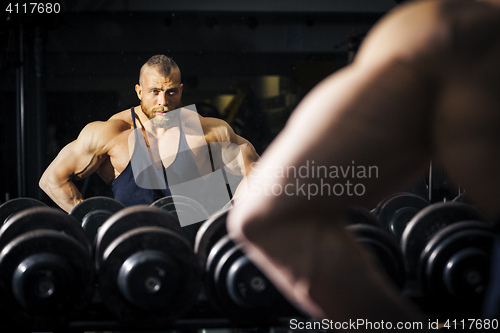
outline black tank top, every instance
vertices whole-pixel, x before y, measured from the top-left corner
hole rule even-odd
[[[125,169],[111,184],[115,199],[127,206],[144,204],[149,205],[160,198],[172,195],[169,186],[169,182],[172,184],[200,177],[200,174],[191,151],[188,145],[180,122],[179,121],[180,137],[177,153],[173,162],[166,169],[161,165],[161,161],[155,164],[152,151],[141,132],[136,126],[134,109],[132,106],[131,113],[134,129],[134,147],[131,159]]]

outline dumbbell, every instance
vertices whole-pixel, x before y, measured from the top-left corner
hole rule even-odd
[[[346,229],[353,234],[357,242],[366,248],[368,252],[374,259],[384,273],[401,289],[406,279],[404,263],[401,251],[397,242],[387,230],[385,230],[379,220],[372,215],[369,210],[363,207],[352,207],[347,210],[345,218],[347,224]]]
[[[175,195],[167,196],[160,199],[151,204],[151,207],[155,207],[163,209],[175,217],[181,225],[191,243],[194,244],[196,233],[202,223],[206,220],[209,215],[204,207],[200,203],[193,199],[185,196]]]
[[[119,320],[132,326],[153,327],[164,325],[181,316],[191,309],[196,302],[201,283],[201,271],[195,254],[177,220],[164,210],[147,206],[133,206],[121,210],[109,218],[98,231],[95,252],[95,262],[98,272],[99,291],[103,302]]]
[[[243,323],[256,324],[269,322],[279,317],[290,313],[291,307],[281,294],[262,272],[258,269],[232,240],[227,236],[226,221],[228,210],[214,215],[201,225],[196,236],[195,245],[195,251],[204,270],[204,291],[209,301],[218,312],[236,322]]]
[[[108,197],[97,196],[97,197],[88,198],[76,205],[69,213],[69,215],[75,218],[81,225],[91,243],[95,246],[97,231],[105,221],[115,213],[125,208],[125,205],[118,201]]]
[[[24,197],[12,199],[0,205],[0,226],[17,213],[30,208],[35,207],[42,207],[46,206],[46,204],[38,200],[30,198]]]
[[[404,231],[409,221],[421,210],[430,204],[429,201],[418,195],[411,193],[404,192],[400,193],[397,193],[384,199],[377,206],[372,212],[373,214],[380,222],[395,238],[399,242]]]
[[[420,211],[410,222],[402,235],[401,246],[407,269],[410,275],[418,280],[425,298],[432,300],[440,310],[449,313],[473,314],[480,309],[489,278],[490,260],[494,235],[492,225],[472,206],[459,202],[434,203]]]
[[[204,207],[194,199],[185,196],[177,195],[167,196],[159,199],[150,205],[154,207],[160,208],[165,210],[171,214],[178,220],[186,221],[194,223],[200,222],[206,220],[208,214]]]
[[[49,327],[62,325],[75,317],[90,304],[94,293],[95,277],[90,244],[84,232],[76,220],[58,209],[47,207],[34,207],[15,214],[4,223],[0,229],[0,301],[6,313],[18,323],[38,327]]]

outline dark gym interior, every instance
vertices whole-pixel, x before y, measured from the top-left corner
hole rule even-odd
[[[181,70],[183,83],[182,106],[194,104],[202,116],[224,119],[262,155],[284,127],[291,114],[308,92],[325,78],[351,63],[366,35],[381,18],[403,2],[391,0],[210,0],[165,1],[161,0],[63,0],[42,5],[2,0],[0,16],[0,150],[0,250],[0,332],[156,332],[217,333],[250,332],[274,333],[342,331],[345,327],[321,325],[287,301],[227,234],[226,211],[188,227],[178,227],[182,214],[197,214],[199,207],[187,198],[168,196],[148,207],[128,207],[114,200],[110,186],[96,174],[75,183],[85,200],[67,215],[39,187],[40,177],[64,146],[73,141],[87,123],[107,120],[116,113],[140,104],[134,88],[139,81],[139,68],[153,55],[163,54],[173,58]],[[494,232],[489,220],[463,196],[463,189],[450,183],[439,165],[430,164],[420,181],[403,193],[396,193],[373,207],[355,207],[347,213],[347,227],[371,254],[387,278],[426,315],[426,328],[465,326],[467,318],[479,318],[488,279]]]
[[[22,195],[47,200],[36,185],[43,171],[61,148],[74,139],[85,124],[97,120],[107,120],[112,114],[139,104],[134,90],[140,67],[153,54],[164,54],[173,57],[181,69],[184,86],[183,105],[198,104],[199,112],[218,112],[223,119],[228,102],[238,94],[244,94],[245,99],[236,114],[233,124],[261,153],[283,126],[290,113],[305,94],[323,78],[348,63],[348,52],[354,50],[370,27],[386,12],[396,5],[391,1],[316,1],[312,3],[283,1],[217,2],[192,1],[175,3],[162,1],[62,1],[59,14],[11,14],[2,10],[0,80],[2,127],[1,201]]]

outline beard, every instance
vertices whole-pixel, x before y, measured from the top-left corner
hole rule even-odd
[[[157,107],[149,109],[144,105],[142,100],[140,104],[143,112],[149,119],[154,128],[165,128],[175,126],[174,123],[176,124],[178,122],[172,122],[175,118],[176,120],[179,112],[171,112],[178,109],[179,107],[172,109],[166,106],[161,107]],[[163,115],[157,117],[156,112],[167,112]]]
[[[141,102],[141,107],[143,111],[148,117],[150,121],[153,126],[153,129],[158,128],[166,128],[174,126],[179,122],[174,120],[178,118],[178,112],[171,112],[176,110],[171,110],[167,107],[158,107],[150,109],[145,108]],[[157,111],[166,112],[164,115],[158,116],[156,114]]]
[[[169,114],[166,114],[162,116],[155,116],[155,117],[150,119],[151,124],[152,122],[153,128],[166,128],[171,124],[172,118]]]
[[[167,107],[154,107],[156,108],[149,109],[144,105],[142,101],[140,103],[141,109],[146,116],[151,120],[156,117],[156,112],[158,111],[163,112],[167,112],[171,110]]]

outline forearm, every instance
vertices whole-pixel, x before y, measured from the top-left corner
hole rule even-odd
[[[368,255],[345,229],[342,218],[346,208],[366,198],[354,198],[347,196],[314,196],[308,197],[299,193],[303,183],[306,189],[310,179],[288,178],[279,170],[283,170],[275,160],[277,154],[275,150],[272,155],[267,155],[247,178],[248,191],[245,199],[236,205],[228,217],[228,229],[230,236],[234,238],[262,271],[283,291],[286,296],[315,319],[327,319],[342,323],[351,320],[364,319],[373,322],[417,322],[421,320],[421,316],[408,301],[401,299],[396,290],[380,273]],[[375,185],[367,181],[367,190]]]
[[[72,208],[82,201],[84,200],[80,192],[76,186],[72,181],[68,179],[64,181],[55,181],[50,179],[50,177],[44,175],[40,180],[39,185],[42,190],[61,208],[66,212],[70,212]]]
[[[251,144],[245,140],[246,141],[238,146],[238,154],[226,154],[223,158],[225,167],[229,172],[242,178],[234,190],[232,200],[243,199],[247,193],[248,189],[248,177],[255,163],[259,158],[259,156]],[[224,161],[230,161],[227,163]],[[228,155],[230,156],[228,159]]]
[[[377,270],[368,255],[344,229],[342,223],[332,223],[333,216],[328,218],[322,217],[310,211],[306,214],[271,212],[265,216],[259,215],[249,218],[235,210],[231,212],[228,227],[231,236],[235,238],[253,260],[284,293],[287,297],[315,319],[327,319],[336,322],[347,322],[362,319],[372,322],[391,322],[395,328],[397,323],[418,322],[425,324],[421,315],[406,301],[400,298],[396,291]],[[365,331],[363,327],[359,327],[357,331]]]
[[[240,200],[244,199],[248,191],[247,178],[248,177],[244,177],[239,183],[236,188],[236,189],[233,194],[232,200]]]
[[[64,147],[57,156],[47,168],[41,178],[39,184],[42,189],[59,207],[68,212],[79,203],[83,200],[82,195],[72,180],[86,178],[98,170],[103,162],[107,160],[107,156],[106,144],[116,135],[116,131],[120,124],[116,124],[116,122],[94,122],[87,125],[80,133],[77,139]]]

